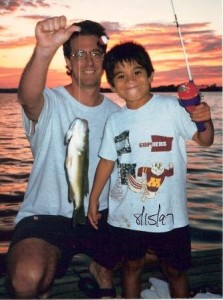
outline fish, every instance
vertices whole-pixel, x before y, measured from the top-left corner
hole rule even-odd
[[[74,211],[73,209],[72,226],[74,227],[78,224],[86,224],[86,218],[84,208],[84,198],[89,192],[88,170],[89,164],[89,129],[87,120],[79,118],[75,118],[71,124],[66,134],[65,141],[67,145],[67,153],[65,162],[66,170],[69,186],[69,202],[72,203],[73,201]]]

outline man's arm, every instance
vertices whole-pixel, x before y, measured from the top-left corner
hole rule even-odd
[[[79,27],[73,26],[66,28],[66,24],[67,22],[64,16],[54,17],[37,23],[35,31],[36,41],[36,45],[32,56],[30,60],[26,66],[21,77],[18,90],[18,99],[29,119],[33,121],[38,121],[38,119],[44,104],[43,91],[45,86],[48,69],[51,61],[55,54],[57,50],[71,35],[75,31],[80,31]]]

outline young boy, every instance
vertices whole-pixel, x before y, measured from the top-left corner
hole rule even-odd
[[[100,216],[98,210],[99,196],[110,175],[111,177],[108,224],[110,224],[111,237],[108,246],[108,252],[96,259],[97,263],[112,271],[117,262],[124,259],[127,263],[124,274],[124,282],[125,298],[140,298],[140,275],[145,261],[144,257],[148,248],[152,249],[160,260],[163,269],[169,281],[171,297],[176,298],[189,298],[189,293],[186,272],[190,265],[191,244],[188,223],[186,191],[186,179],[187,161],[185,140],[193,140],[201,146],[210,146],[213,142],[214,133],[209,106],[203,102],[190,114],[180,105],[177,98],[172,96],[152,95],[150,89],[154,70],[149,56],[142,46],[131,42],[127,42],[114,47],[105,55],[104,63],[107,79],[113,91],[125,100],[126,106],[122,110],[111,115],[107,122],[99,154],[101,158],[98,165],[90,198],[88,217],[93,227],[97,229]],[[205,121],[205,131],[198,132],[195,122]]]

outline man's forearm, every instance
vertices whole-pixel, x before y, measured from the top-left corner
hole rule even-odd
[[[43,106],[43,92],[46,82],[47,74],[50,63],[53,57],[54,53],[46,55],[42,50],[36,47],[30,60],[26,66],[21,77],[18,90],[18,99],[20,103],[23,107],[28,116],[32,120],[37,121]]]

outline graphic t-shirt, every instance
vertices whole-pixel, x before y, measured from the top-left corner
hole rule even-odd
[[[144,106],[136,110],[132,110],[125,107],[119,112],[115,113],[108,119],[102,143],[99,153],[100,157],[117,162],[111,176],[111,183],[109,201],[109,215],[108,222],[114,226],[133,230],[137,230],[151,232],[164,232],[188,225],[186,190],[186,168],[187,170],[186,140],[191,140],[194,134],[197,130],[196,126],[184,108],[180,106],[176,97],[155,95]]]

